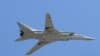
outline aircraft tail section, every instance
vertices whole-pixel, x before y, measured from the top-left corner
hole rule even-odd
[[[31,28],[28,26],[20,22],[17,22],[17,23],[20,28],[20,38],[15,41],[19,40],[18,41],[22,40],[27,39],[30,37],[32,37],[32,35],[36,35],[35,34],[32,29],[33,28]]]

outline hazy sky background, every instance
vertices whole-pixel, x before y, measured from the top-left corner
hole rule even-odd
[[[28,52],[37,42],[37,40],[28,40],[20,42],[16,42],[13,40],[16,40],[19,36],[19,29],[17,24],[15,23],[18,21],[20,21],[34,28],[42,30],[44,29],[45,15],[46,12],[50,13],[54,24],[57,29],[61,31],[76,32],[74,33],[90,36],[96,39],[97,40],[91,41],[71,41],[57,42],[50,44],[46,46],[45,46],[36,52],[31,55],[34,56],[100,56],[100,0],[0,0],[0,56],[25,56],[26,52]]]

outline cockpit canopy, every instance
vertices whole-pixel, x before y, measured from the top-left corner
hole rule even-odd
[[[63,35],[73,36],[75,33],[71,32],[62,32]]]

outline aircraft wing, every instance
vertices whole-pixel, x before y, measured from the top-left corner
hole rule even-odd
[[[46,16],[45,27],[49,27],[54,28],[53,25],[50,14],[48,13],[46,13]]]
[[[49,43],[47,43],[42,41],[39,41],[30,51],[26,53],[26,55],[30,55],[34,52],[41,48],[45,45]]]
[[[59,33],[59,31],[55,29],[52,22],[51,17],[49,13],[46,13],[46,16],[45,27],[44,33]]]

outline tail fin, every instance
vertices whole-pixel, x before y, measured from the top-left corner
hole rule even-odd
[[[15,41],[19,40],[17,41],[27,39],[33,35],[34,34],[36,34],[31,30],[33,29],[28,26],[20,22],[17,22],[17,23],[20,28],[20,38]]]

